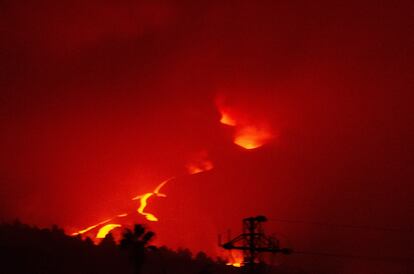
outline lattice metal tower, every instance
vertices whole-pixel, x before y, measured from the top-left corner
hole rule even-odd
[[[290,254],[293,250],[286,248],[280,248],[279,241],[275,238],[265,235],[261,224],[267,221],[267,218],[264,216],[257,216],[243,219],[243,233],[239,235],[233,239],[223,244],[220,243],[220,246],[228,250],[242,250],[244,257],[243,266],[252,267],[259,263],[259,257],[260,253],[266,252],[275,253]]]

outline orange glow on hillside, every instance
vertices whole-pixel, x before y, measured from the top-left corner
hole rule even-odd
[[[108,219],[99,223],[88,227],[84,229],[74,233],[72,233],[72,236],[80,235],[85,233],[95,228],[108,222],[112,220],[113,219]]]
[[[260,147],[265,144],[273,138],[273,136],[269,131],[264,128],[260,128],[252,126],[246,126],[237,131],[234,139],[234,143],[246,149],[254,149]]]
[[[218,109],[221,114],[220,124],[221,123],[225,125],[234,127],[235,131],[233,141],[235,144],[248,150],[255,149],[262,146],[270,141],[274,138],[274,136],[269,128],[264,121],[257,121],[247,118],[247,115],[243,115],[238,112],[234,111],[230,111],[229,107],[225,106],[224,107],[222,103],[218,103]]]
[[[213,169],[213,165],[210,161],[203,163],[203,166],[189,165],[187,167],[189,173],[191,174],[195,174],[204,172]]]
[[[223,111],[221,112],[221,116],[220,123],[221,123],[225,125],[232,126],[236,126],[236,121],[229,115],[231,114],[226,113]]]
[[[242,254],[237,253],[237,255],[235,256],[232,254],[229,261],[226,265],[232,266],[235,267],[242,267],[243,265],[243,258]]]
[[[164,185],[171,180],[175,178],[173,177],[171,178],[166,180],[161,183],[155,188],[153,192],[146,193],[142,195],[138,195],[131,200],[140,200],[140,205],[137,210],[138,213],[144,216],[148,220],[153,222],[158,221],[158,218],[156,217],[152,214],[144,211],[148,204],[148,199],[153,196],[160,197],[166,197],[166,195],[162,193],[159,192]]]
[[[106,237],[107,234],[114,229],[122,226],[119,224],[108,224],[99,229],[99,230],[96,237],[97,238],[101,239]]]
[[[203,151],[197,155],[196,160],[193,161],[187,164],[186,167],[189,174],[195,174],[211,170],[214,168],[213,162],[208,159],[208,153],[205,151]]]

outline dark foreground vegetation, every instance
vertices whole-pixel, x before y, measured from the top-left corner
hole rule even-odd
[[[65,273],[69,274],[80,273],[84,274],[95,273],[155,274],[180,273],[198,273],[202,274],[217,273],[230,274],[243,272],[243,270],[226,265],[224,261],[219,259],[213,260],[201,252],[193,256],[190,251],[185,249],[174,251],[165,247],[157,247],[149,245],[154,233],[146,230],[143,226],[137,225],[131,230],[125,230],[120,242],[116,243],[110,234],[96,246],[89,238],[83,239],[66,235],[63,230],[55,226],[50,229],[41,229],[16,222],[12,224],[0,224],[0,242],[1,258],[0,273],[10,274],[19,273],[35,273],[54,274]],[[297,273],[280,269],[275,273]]]

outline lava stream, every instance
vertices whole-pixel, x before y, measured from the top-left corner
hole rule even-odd
[[[140,200],[140,205],[138,209],[137,210],[138,213],[144,216],[147,220],[152,221],[159,221],[157,220],[159,219],[152,214],[147,212],[143,212],[148,204],[148,199],[153,196],[160,197],[166,197],[166,195],[162,193],[159,192],[163,186],[171,180],[175,178],[173,177],[166,180],[161,183],[155,188],[153,192],[146,193],[142,195],[138,195],[131,200]]]
[[[88,227],[84,229],[74,233],[72,233],[72,236],[74,236],[78,235],[83,234],[95,228],[108,222],[112,220],[113,219],[108,219],[99,223]]]
[[[101,239],[105,238],[108,233],[114,229],[122,226],[119,224],[108,224],[99,229],[99,230],[97,234],[96,238]]]

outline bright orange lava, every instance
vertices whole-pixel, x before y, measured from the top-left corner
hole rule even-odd
[[[173,179],[175,178],[173,177],[171,178],[166,180],[161,183],[155,188],[153,192],[146,193],[142,195],[138,195],[131,200],[140,200],[140,205],[138,209],[137,210],[138,213],[144,216],[147,220],[152,221],[158,221],[158,218],[154,216],[154,215],[150,213],[144,212],[145,209],[148,204],[148,199],[153,196],[160,197],[166,197],[166,195],[159,192],[162,187],[168,182]]]
[[[72,233],[72,236],[80,235],[89,231],[95,228],[112,220],[113,219],[108,219],[99,223],[88,227],[84,229],[74,233]]]
[[[243,265],[243,256],[241,254],[237,253],[236,255],[235,253],[235,257],[232,253],[229,261],[227,264],[225,265],[227,265],[235,267],[242,267]]]
[[[227,263],[227,265],[230,265],[234,267],[241,267],[242,265],[243,264],[236,262],[238,263]]]
[[[106,237],[107,234],[114,229],[122,226],[119,224],[108,224],[99,229],[99,230],[96,237],[97,238],[101,239]]]

